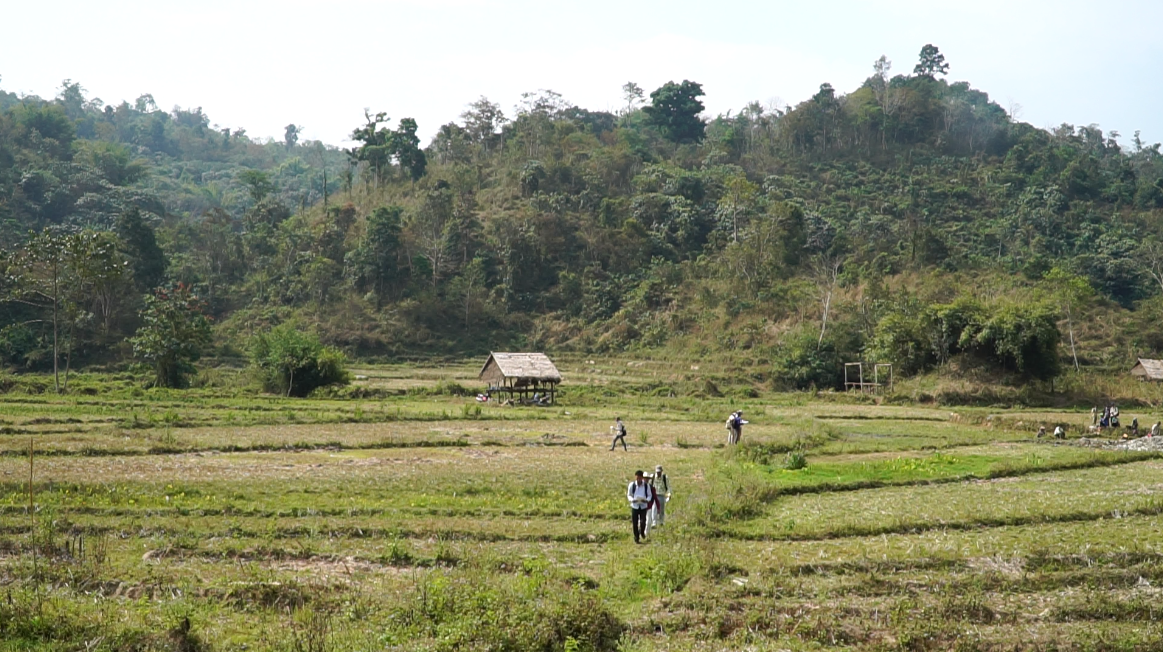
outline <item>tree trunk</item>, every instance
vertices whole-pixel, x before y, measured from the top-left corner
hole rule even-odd
[[[66,348],[66,358],[65,377],[63,385],[63,391],[67,393],[71,364],[71,354],[74,332],[73,334],[74,329],[70,326],[70,330]]]
[[[829,289],[825,297],[823,308],[822,326],[820,335],[818,340],[817,349],[818,351],[822,346],[822,341],[825,335],[828,316],[829,312],[831,295],[833,290]]]
[[[1079,363],[1077,357],[1075,346],[1075,340],[1073,331],[1072,320],[1068,312],[1068,329],[1070,341],[1071,352],[1076,373],[1079,372]]]
[[[59,334],[58,313],[58,299],[54,295],[53,304],[53,314],[52,318],[53,324],[53,355],[54,377],[54,388],[58,395],[61,391],[59,376],[59,349],[58,338]]]

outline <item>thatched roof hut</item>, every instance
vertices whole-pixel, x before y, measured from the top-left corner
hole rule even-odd
[[[1163,361],[1159,360],[1139,358],[1137,363],[1131,370],[1131,375],[1140,377],[1144,380],[1159,381],[1163,381]]]
[[[482,368],[478,378],[489,384],[489,393],[499,392],[524,397],[533,392],[545,392],[550,403],[554,400],[556,385],[562,381],[561,374],[551,360],[544,353],[526,353],[492,352]]]

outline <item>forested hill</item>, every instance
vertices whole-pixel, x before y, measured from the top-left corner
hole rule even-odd
[[[771,364],[778,383],[835,386],[843,360],[887,360],[911,374],[954,362],[987,366],[1025,378],[1051,378],[1076,363],[1115,365],[1163,350],[1163,179],[1161,148],[1087,126],[1044,130],[1016,121],[982,91],[947,79],[949,65],[935,47],[926,46],[909,74],[894,74],[883,56],[862,85],[845,93],[828,84],[794,108],[754,104],[715,118],[705,117],[698,82],[670,82],[648,94],[631,82],[623,88],[625,107],[615,114],[578,108],[551,90],[531,93],[511,112],[481,97],[422,148],[415,121],[371,113],[354,131],[351,151],[299,141],[293,124],[280,142],[255,142],[240,129],[214,128],[200,109],[160,111],[151,97],[106,106],[69,81],[53,101],[0,92],[0,241],[9,253],[5,296],[17,297],[29,275],[28,232],[78,230],[102,241],[129,263],[127,272],[78,280],[68,331],[75,363],[131,363],[130,337],[141,324],[142,299],[158,285],[191,287],[215,321],[214,346],[221,356],[243,353],[253,335],[281,322],[297,323],[357,357],[465,354],[512,347],[589,351],[662,350],[674,355],[728,355]],[[39,303],[9,300],[0,307],[0,352],[13,368],[51,367],[51,332]]]

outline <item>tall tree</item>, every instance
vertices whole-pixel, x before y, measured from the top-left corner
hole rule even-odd
[[[22,249],[9,259],[6,283],[8,292],[5,298],[48,314],[36,321],[50,323],[52,330],[52,350],[54,381],[54,391],[61,392],[59,373],[61,326],[65,313],[65,304],[69,295],[67,290],[69,245],[66,234],[47,229],[40,233],[32,235]]]
[[[473,310],[480,304],[484,297],[487,278],[484,259],[477,257],[463,267],[461,274],[453,279],[449,284],[449,294],[458,301],[463,309],[464,319],[464,326],[467,330],[470,326],[470,320]]]
[[[901,104],[901,92],[892,86],[889,75],[893,63],[883,55],[874,63],[874,75],[871,79],[873,92],[881,112],[881,120],[880,120],[882,148],[887,147],[887,132]]]
[[[367,219],[364,236],[355,249],[348,254],[345,262],[349,277],[362,292],[370,288],[375,294],[378,301],[385,299],[398,282],[400,274],[399,268],[401,221],[402,209],[398,206],[378,207]]]
[[[636,82],[628,82],[622,86],[623,97],[626,102],[625,114],[630,114],[637,106],[642,103],[644,96],[644,90]]]
[[[724,192],[719,201],[719,209],[722,215],[730,221],[732,232],[732,242],[739,242],[740,221],[748,216],[752,209],[760,187],[747,179],[746,175],[741,172],[728,178],[724,184]]]
[[[95,292],[109,284],[120,273],[114,240],[107,235],[95,232],[69,232],[53,229],[46,229],[39,233],[32,234],[22,249],[8,259],[5,300],[21,304],[41,313],[41,317],[31,323],[48,323],[52,330],[52,349],[55,391],[61,393],[60,364],[62,344],[67,345],[67,360],[71,360],[72,342],[86,302],[93,300]]]
[[[414,184],[425,174],[427,165],[426,155],[420,147],[420,140],[416,134],[418,127],[416,121],[410,117],[401,120],[399,125],[392,135],[391,142],[392,152],[402,169],[406,171]]]
[[[819,299],[821,303],[821,329],[817,344],[817,351],[822,347],[832,306],[833,296],[838,282],[840,270],[843,262],[839,257],[828,254],[820,254],[813,262],[813,275],[817,286]]]
[[[419,249],[419,253],[428,263],[431,269],[431,280],[434,290],[453,261],[458,230],[454,214],[453,197],[451,191],[446,184],[428,191],[420,208],[410,216],[408,228],[412,240]]]
[[[1044,281],[1051,295],[1052,300],[1058,304],[1067,321],[1069,341],[1073,363],[1076,373],[1080,368],[1076,348],[1076,343],[1073,325],[1074,319],[1083,306],[1094,296],[1094,290],[1086,279],[1071,273],[1058,267],[1054,267],[1044,276]]]
[[[284,139],[284,145],[289,150],[294,148],[298,141],[301,133],[302,127],[296,125],[292,123],[287,125],[285,128]]]
[[[486,97],[482,96],[477,100],[471,103],[466,111],[461,114],[465,129],[471,140],[479,146],[483,155],[487,156],[498,138],[500,129],[508,122],[499,104],[490,102]]]
[[[685,80],[680,84],[670,81],[650,94],[651,104],[642,109],[650,123],[660,129],[669,140],[678,143],[692,143],[700,141],[704,137],[706,124],[700,116],[705,107],[699,98],[705,95],[700,83]]]
[[[139,292],[143,294],[160,285],[164,277],[167,265],[165,254],[157,243],[155,231],[144,219],[139,209],[134,207],[119,216],[113,228],[121,240],[124,252],[128,257],[132,272],[133,280]]]
[[[949,68],[949,64],[945,62],[945,56],[940,53],[938,48],[931,44],[926,44],[920,51],[918,64],[914,67],[914,74],[925,77],[932,78],[939,74],[946,75]]]
[[[274,191],[274,186],[268,173],[264,171],[256,169],[245,169],[238,174],[238,180],[245,185],[253,201],[257,204],[261,202]]]
[[[365,126],[353,130],[351,139],[363,144],[354,151],[354,157],[358,160],[366,163],[370,166],[377,184],[385,180],[390,169],[390,164],[393,153],[393,133],[386,127],[380,126],[390,120],[383,111],[373,115],[365,109]]]

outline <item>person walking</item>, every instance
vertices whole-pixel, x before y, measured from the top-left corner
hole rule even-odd
[[[633,481],[627,487],[627,497],[631,510],[633,536],[636,544],[640,542],[646,535],[646,522],[648,507],[653,493],[650,486],[646,483],[643,471],[637,470]]]
[[[652,486],[655,493],[654,509],[652,511],[652,515],[655,527],[663,525],[665,516],[665,506],[671,495],[668,479],[661,465],[657,465],[655,469]]]
[[[614,425],[611,426],[611,430],[614,434],[610,449],[611,451],[615,450],[617,444],[620,440],[625,451],[629,451],[626,442],[626,428],[619,415]]]

